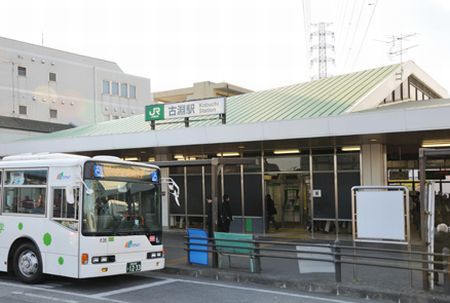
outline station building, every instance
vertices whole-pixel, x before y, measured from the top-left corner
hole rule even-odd
[[[234,85],[226,82],[216,83],[209,81],[195,82],[191,87],[180,88],[176,89],[163,91],[153,92],[153,99],[155,102],[168,103],[179,102],[219,97],[229,97],[252,92],[251,90]]]
[[[418,149],[422,146],[434,147],[450,146],[450,102],[447,91],[414,63],[410,62],[377,68],[269,90],[253,92],[226,98],[226,117],[190,118],[188,125],[182,120],[156,122],[155,129],[140,115],[75,128],[1,145],[1,155],[29,152],[64,152],[91,155],[108,154],[136,161],[155,161],[180,160],[180,165],[163,169],[163,174],[172,177],[181,188],[180,208],[165,194],[163,204],[163,223],[166,227],[202,225],[205,221],[205,201],[211,189],[211,167],[207,165],[187,165],[198,160],[219,157],[230,157],[258,160],[253,164],[224,166],[220,173],[220,192],[230,194],[233,214],[246,220],[244,228],[248,231],[258,231],[265,219],[265,194],[271,194],[277,209],[276,219],[285,226],[301,227],[313,222],[316,226],[329,221],[336,222],[338,232],[347,233],[351,214],[351,188],[356,185],[406,185],[413,191],[418,189]],[[432,169],[440,172],[437,185],[441,191],[450,191],[445,171],[450,171],[450,163],[445,160],[433,160]]]

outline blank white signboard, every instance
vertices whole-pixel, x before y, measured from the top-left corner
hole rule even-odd
[[[304,260],[298,259],[299,273],[335,273],[335,267],[334,263],[321,261],[320,260],[328,260],[333,261],[334,259],[333,255],[331,255],[332,251],[331,247],[300,246],[296,246],[296,251],[303,251],[297,254],[297,258],[305,258],[318,259],[320,261]],[[317,252],[330,253],[328,254],[317,254]]]
[[[380,240],[394,240],[405,241],[405,213],[404,196],[403,191],[356,191],[356,213],[357,239],[366,238]]]

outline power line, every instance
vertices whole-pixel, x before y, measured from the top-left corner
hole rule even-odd
[[[354,66],[357,62],[359,58],[360,53],[365,42],[369,28],[373,18],[378,2],[378,0],[375,0],[375,2],[374,4],[370,4],[368,5],[373,5],[373,9],[366,27],[364,33],[361,43],[358,49],[358,51],[353,62],[351,69],[353,69]]]
[[[342,51],[346,49],[347,42],[351,27],[351,26],[353,19],[354,12],[356,5],[356,0],[353,0],[353,3],[351,12],[349,22],[347,28],[345,32],[345,38],[343,43],[341,46],[340,50]]]
[[[348,61],[352,52],[352,47],[356,36],[358,31],[361,18],[364,9],[365,3],[367,1],[363,0],[361,1],[361,5],[359,9],[359,13],[358,16],[354,30],[350,43],[348,52],[347,53],[347,54],[344,65],[344,69],[346,68]]]
[[[306,62],[306,66],[308,66],[309,62],[309,42],[310,28],[309,30],[310,22],[310,0],[304,0],[302,1],[303,7],[303,17],[304,25],[305,45],[305,52]]]
[[[340,26],[337,29],[336,35],[338,36],[342,36],[343,38],[343,35],[341,35],[343,27],[345,21],[345,17],[347,14],[347,10],[348,4],[350,0],[345,0],[345,4],[343,5],[342,18],[343,19],[338,19],[341,21],[337,21],[337,24]],[[342,44],[342,40],[338,40],[339,42],[338,50],[339,48],[340,50],[340,45]]]
[[[339,23],[340,25],[339,21],[341,20],[342,15],[344,11],[343,12],[344,5],[339,5],[339,3],[341,3],[336,1],[338,7],[337,7],[335,16],[333,20],[334,20],[336,35],[337,33]],[[342,1],[346,1],[348,0],[344,0]]]

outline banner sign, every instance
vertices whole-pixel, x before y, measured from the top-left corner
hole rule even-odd
[[[409,172],[408,170],[396,171],[392,170],[390,171],[389,172],[389,180],[409,180]]]
[[[165,120],[168,119],[182,118],[198,116],[210,115],[225,114],[225,98],[214,98],[216,99],[211,99],[196,101],[178,103],[164,104],[147,105],[145,109],[145,121]]]

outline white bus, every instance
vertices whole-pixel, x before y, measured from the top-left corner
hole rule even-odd
[[[157,166],[123,161],[116,157],[102,156],[90,157],[62,154],[38,154],[30,155],[7,156],[0,161],[1,194],[0,213],[0,271],[12,271],[22,282],[35,283],[41,280],[44,273],[74,278],[86,278],[162,269],[165,264],[162,242],[160,171]]]

